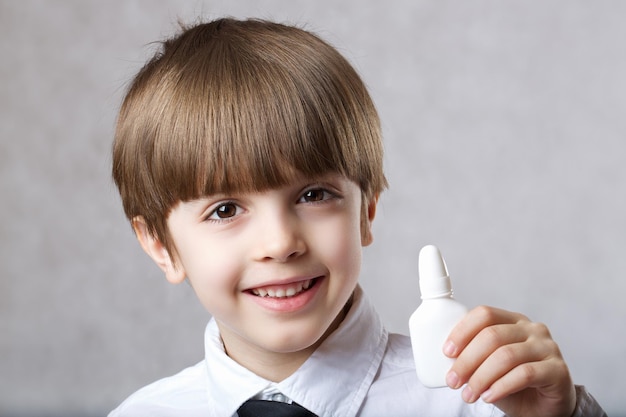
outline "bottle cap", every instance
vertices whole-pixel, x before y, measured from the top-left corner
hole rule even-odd
[[[419,284],[422,299],[443,297],[450,296],[452,292],[451,280],[448,274],[447,267],[443,258],[438,248],[433,245],[427,245],[422,248],[419,254]]]

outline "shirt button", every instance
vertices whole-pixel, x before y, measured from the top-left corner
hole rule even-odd
[[[276,393],[271,396],[271,400],[273,401],[280,402],[287,402],[287,398],[281,393]]]

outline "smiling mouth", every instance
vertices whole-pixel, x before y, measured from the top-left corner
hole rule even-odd
[[[310,289],[316,282],[317,278],[301,281],[286,285],[278,286],[272,286],[257,288],[250,290],[251,293],[259,297],[276,298],[286,298],[293,297]]]

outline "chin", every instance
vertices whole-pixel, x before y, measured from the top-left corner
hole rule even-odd
[[[317,348],[325,338],[326,331],[320,332],[318,327],[309,331],[305,331],[302,327],[298,327],[291,331],[285,331],[266,342],[266,349],[278,353],[294,353]]]

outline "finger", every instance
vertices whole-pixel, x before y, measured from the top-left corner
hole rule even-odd
[[[528,388],[542,388],[542,394],[544,398],[550,397],[550,386],[558,387],[559,378],[563,375],[569,375],[567,368],[564,362],[558,358],[551,358],[546,360],[534,362],[525,362],[517,366],[497,380],[486,390],[481,393],[482,399],[487,402],[497,402],[514,394],[522,391]],[[555,389],[554,401],[561,401],[562,394]]]
[[[486,402],[496,402],[510,396],[527,388],[530,381],[539,378],[546,378],[547,374],[546,370],[536,362],[526,362],[511,370],[500,378],[486,390],[482,390],[474,387],[468,384],[464,389],[462,393],[462,397],[466,402],[471,403],[477,401],[479,397]]]
[[[508,415],[572,415],[576,405],[576,394],[572,379],[564,359],[558,354],[541,361],[524,363],[516,367],[496,381],[481,396],[485,402],[493,403]]]
[[[464,393],[464,397],[467,396],[469,401],[474,401],[482,394],[490,389],[497,388],[499,381],[503,378],[510,377],[512,372],[525,364],[539,364],[547,359],[551,358],[552,351],[549,345],[545,343],[531,343],[527,342],[508,344],[499,347],[490,355],[485,359],[471,376],[468,382],[471,394]]]
[[[444,347],[444,353],[448,356],[453,357],[457,357],[476,336],[484,329],[491,326],[499,324],[512,324],[524,321],[529,321],[528,318],[518,313],[515,313],[504,310],[486,306],[480,306],[471,310],[453,329],[450,333]]]
[[[449,377],[452,388],[457,388],[466,383],[489,358],[504,346],[510,346],[527,341],[527,334],[518,326],[507,324],[502,325],[492,325],[481,330],[465,347],[458,356],[451,368]],[[501,355],[505,355],[512,352],[505,350]],[[492,369],[488,367],[493,361],[489,361],[486,369]],[[514,358],[510,358],[509,361],[514,360]]]

